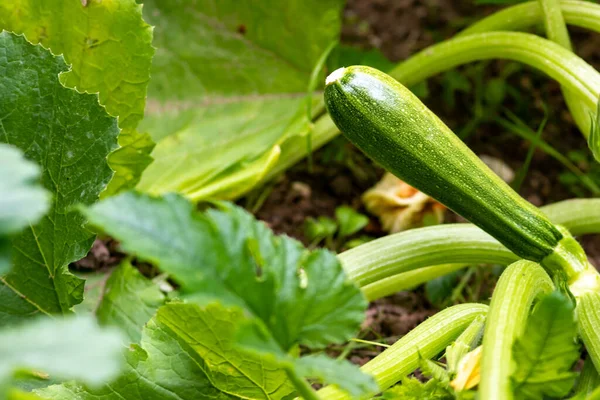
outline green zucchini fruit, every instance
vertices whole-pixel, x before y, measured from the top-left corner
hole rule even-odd
[[[331,117],[344,136],[375,161],[406,182],[434,198],[483,229],[520,257],[541,263],[552,272],[570,280],[586,269],[588,264],[585,253],[567,231],[556,226],[539,210],[521,197],[496,175],[431,111],[405,87],[389,76],[373,68],[362,66],[353,66],[336,70],[327,78],[325,92],[325,103]]]

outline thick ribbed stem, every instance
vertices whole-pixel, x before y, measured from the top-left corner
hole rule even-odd
[[[411,287],[460,268],[459,264],[508,264],[518,259],[515,255],[486,233],[470,224],[450,224],[416,229],[384,237],[362,245],[342,253],[338,256],[348,275],[360,285],[369,299],[373,300]],[[552,222],[566,227],[575,235],[594,233],[600,233],[600,199],[578,199],[564,201],[543,207],[542,211],[549,217]],[[456,264],[448,267],[448,262]],[[404,275],[410,271],[412,275]]]
[[[600,74],[591,66],[571,52],[548,40],[531,34],[512,32],[490,32],[457,37],[427,48],[398,65],[389,74],[405,85],[410,86],[431,76],[469,62],[490,59],[508,59],[524,63],[540,70],[559,82],[566,89],[579,99],[586,106],[586,112],[595,111],[600,90]],[[586,138],[590,131],[591,121],[588,116],[584,125],[578,126]]]
[[[471,323],[476,317],[486,314],[488,307],[481,304],[462,304],[445,309],[426,320],[361,368],[363,372],[371,374],[375,379],[382,391],[390,387],[417,368],[419,363],[419,357],[432,358],[441,352],[459,336]],[[332,386],[328,386],[318,391],[320,399],[335,400],[351,399],[346,393]]]
[[[481,372],[481,381],[479,387],[479,398],[490,400],[509,400],[513,398],[510,376],[512,372],[512,348],[515,338],[522,333],[533,302],[540,294],[549,292],[553,290],[553,284],[549,276],[539,264],[530,261],[522,260],[509,266],[502,275],[496,287],[492,298],[484,332]]]
[[[585,345],[587,351],[597,370],[600,370],[600,293],[588,292],[579,297],[577,309],[577,319],[580,335]]]

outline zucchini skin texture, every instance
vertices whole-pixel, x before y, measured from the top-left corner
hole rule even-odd
[[[391,77],[373,68],[362,66],[353,66],[336,71],[330,75],[324,92],[326,108],[334,122],[346,138],[376,162],[406,182],[438,200],[491,235],[520,257],[539,262],[552,253],[563,237],[561,231],[539,210],[521,197],[494,173],[432,112],[410,91]]]

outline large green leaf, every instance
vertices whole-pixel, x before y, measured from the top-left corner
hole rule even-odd
[[[78,379],[94,385],[99,385],[117,376],[120,371],[122,360],[123,339],[121,333],[114,329],[99,328],[92,317],[78,317],[67,319],[41,319],[16,327],[0,331],[0,382],[9,381],[15,371],[19,369],[29,369],[50,374],[51,378]]]
[[[280,147],[287,137],[308,134],[310,124],[306,115],[306,95],[313,70],[328,47],[339,35],[344,0],[268,0],[258,3],[252,0],[176,0],[170,1],[148,0],[144,6],[144,16],[156,26],[154,43],[157,48],[149,91],[149,102],[143,127],[150,132],[157,145],[153,153],[155,161],[144,173],[138,189],[155,194],[178,191],[195,200],[211,197],[233,199],[254,186],[276,163]]]
[[[149,154],[153,147],[153,143],[147,134],[140,134],[135,130],[144,113],[147,86],[149,81],[151,62],[154,51],[152,44],[152,28],[142,20],[142,6],[137,4],[135,0],[13,0],[0,2],[0,28],[23,34],[33,43],[41,43],[55,54],[63,54],[67,63],[73,68],[61,75],[61,82],[82,92],[99,93],[99,100],[111,115],[119,117],[119,126],[122,130],[119,140],[121,147],[110,155],[109,162],[116,173],[107,192],[112,193],[123,188],[135,186],[143,170],[151,161]]]
[[[35,223],[48,211],[50,197],[48,192],[41,187],[38,182],[40,171],[36,164],[24,159],[21,151],[11,146],[0,144],[0,190],[0,275],[5,274],[8,270],[10,262],[10,244],[7,236],[18,233],[29,224]]]
[[[141,347],[133,345],[126,355],[128,363],[127,370],[119,379],[101,388],[89,388],[73,383],[50,387],[37,392],[44,398],[67,400],[73,399],[82,400],[100,399],[105,400],[155,400],[172,399],[183,400],[212,399],[280,399],[291,393],[292,389],[285,376],[285,372],[276,369],[268,359],[241,353],[234,348],[234,327],[245,319],[242,312],[213,304],[203,307],[194,304],[172,303],[160,308],[157,314],[145,327],[142,334]]]
[[[213,301],[237,306],[247,311],[253,317],[231,328],[237,332],[237,343],[256,356],[270,357],[284,370],[293,370],[297,376],[316,377],[337,385],[355,396],[378,390],[374,380],[346,363],[320,358],[293,358],[287,354],[299,345],[317,348],[333,343],[341,343],[353,336],[362,322],[367,303],[357,286],[348,280],[335,254],[322,250],[308,252],[299,242],[284,236],[275,236],[266,226],[244,210],[229,203],[218,203],[219,210],[211,209],[200,215],[186,199],[174,194],[158,198],[136,193],[125,193],[101,202],[84,211],[92,223],[119,240],[126,251],[153,263],[166,272],[181,285],[181,293],[188,298],[201,303]],[[344,372],[333,374],[332,369],[337,369]]]
[[[83,226],[85,219],[80,213],[72,209],[75,204],[93,204],[112,176],[106,157],[116,146],[118,131],[116,119],[109,116],[99,103],[96,95],[82,94],[61,85],[57,76],[68,69],[62,57],[54,56],[41,46],[28,43],[24,37],[2,32],[0,40],[0,142],[10,143],[24,151],[26,158],[40,165],[42,172],[41,180],[44,187],[54,195],[49,214],[13,240],[13,268],[9,274],[1,278],[0,301],[0,326],[23,315],[61,313],[67,312],[82,299],[83,281],[68,273],[68,264],[85,256],[95,236]]]
[[[256,221],[251,214],[228,203],[220,203],[220,210],[209,210],[203,214],[195,212],[192,205],[182,197],[172,194],[159,198],[129,192],[105,200],[84,211],[91,223],[119,240],[126,251],[156,264],[181,284],[182,292],[243,306],[262,321],[285,352],[298,343],[312,347],[323,347],[331,343],[340,343],[352,337],[362,322],[367,303],[357,286],[348,280],[335,254],[322,250],[307,252],[299,242],[285,236],[277,237],[261,222]]]
[[[291,132],[299,133],[307,130],[305,121],[298,112],[302,99],[292,97],[277,99],[259,99],[239,101],[189,110],[166,110],[160,113],[153,113],[151,108],[141,126],[151,132],[158,144],[152,154],[155,160],[144,173],[138,186],[139,190],[155,194],[177,191],[193,199],[200,199],[209,197],[234,198],[257,183],[279,157],[279,147]],[[230,182],[226,180],[242,175],[240,179]],[[248,169],[253,167],[255,171],[248,177]]]
[[[542,298],[529,318],[524,332],[515,342],[513,349],[513,354],[515,361],[515,369],[512,375],[512,379],[516,397],[520,399],[536,399],[548,397],[561,398],[569,393],[574,385],[577,374],[571,371],[572,366],[580,357],[578,346],[576,342],[577,328],[575,321],[574,306],[571,300],[559,292],[554,292]]]
[[[165,301],[165,297],[156,284],[142,276],[128,261],[124,261],[117,269],[113,271],[105,284],[101,300],[96,311],[96,315],[100,324],[119,327],[127,333],[131,342],[139,342],[143,326],[149,321],[156,311]]]

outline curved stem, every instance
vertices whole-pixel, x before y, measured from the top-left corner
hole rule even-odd
[[[363,372],[371,374],[375,379],[382,391],[387,389],[412,372],[418,367],[419,355],[425,358],[432,358],[441,352],[461,334],[471,323],[476,317],[486,314],[488,307],[481,304],[462,304],[445,309],[426,320],[361,368]],[[328,386],[317,392],[321,399],[331,400],[351,399],[347,394],[332,386]]]
[[[481,371],[481,381],[479,387],[479,397],[488,400],[509,400],[513,398],[510,376],[512,372],[512,346],[517,336],[523,332],[526,320],[533,302],[540,294],[549,292],[553,290],[553,284],[549,276],[539,264],[530,261],[522,260],[510,265],[502,275],[495,289],[491,302],[484,332]]]
[[[434,227],[416,229],[384,237],[362,245],[342,253],[338,256],[350,278],[356,280],[369,300],[374,300],[414,286],[471,264],[508,264],[518,259],[517,257],[484,232],[470,224],[448,224]],[[600,199],[577,199],[564,201],[541,208],[553,223],[565,226],[575,235],[594,233],[600,233]],[[448,266],[448,262],[455,263]]]
[[[538,0],[541,6],[543,19],[547,36],[551,40],[572,52],[572,47],[566,23],[562,12],[560,0]],[[579,100],[578,97],[565,88],[562,88],[563,96],[568,108],[572,115],[577,125],[581,127],[586,125],[590,119],[590,115],[584,103]]]
[[[468,267],[472,264],[459,263],[457,264],[446,264],[423,267],[413,270],[388,277],[366,285],[361,288],[364,295],[370,302],[393,294],[405,290],[410,290],[420,285],[437,278]]]
[[[583,60],[564,48],[548,40],[531,34],[512,32],[491,32],[458,37],[427,48],[394,68],[389,75],[408,86],[417,83],[433,75],[469,62],[490,59],[508,59],[524,63],[540,70],[556,80],[581,101],[590,112],[595,109],[600,91],[600,74],[592,67]],[[585,126],[579,126],[585,136],[589,135],[591,121],[587,118]]]
[[[585,345],[587,351],[597,370],[600,370],[600,293],[595,293],[589,292],[580,296],[577,307],[577,320],[580,335]]]
[[[393,275],[432,265],[452,263],[463,263],[476,264],[480,263],[507,264],[520,259],[492,237],[477,227],[471,224],[445,224],[402,232],[375,240],[342,253],[338,256],[348,276],[361,287]]]
[[[289,367],[284,369],[288,378],[293,385],[296,389],[301,398],[305,400],[319,400],[319,397],[306,380],[301,377],[299,377],[291,367]]]
[[[457,37],[494,31],[521,30],[542,22],[542,13],[538,2],[534,1],[507,8],[480,21],[462,32]],[[500,55],[488,54],[477,57],[478,50],[474,49],[470,57],[456,64],[447,66],[443,56],[438,55],[429,61],[432,65],[419,65],[424,57],[423,54],[431,51],[439,52],[438,47],[457,38],[426,49],[395,67],[395,78],[405,85],[410,86],[428,78],[440,72],[448,70],[459,64],[490,58],[504,58]],[[600,6],[584,1],[562,1],[561,5],[565,19],[567,23],[600,32]],[[307,156],[308,151],[305,136],[293,138],[282,144],[282,153],[276,166],[266,176],[263,181],[269,180]],[[316,122],[312,134],[312,150],[316,150],[334,138],[340,133],[327,114],[323,114]],[[318,114],[324,112],[325,107],[322,101],[320,104],[313,107],[313,113]],[[587,124],[583,131],[586,136],[589,131]],[[420,68],[424,68],[424,73],[419,72]],[[593,105],[597,100],[597,94]]]
[[[458,36],[464,36],[472,34],[494,31],[518,31],[525,30],[541,22],[543,18],[542,13],[542,9],[538,1],[532,1],[506,8],[487,17],[473,24],[461,32]],[[560,2],[562,13],[567,24],[576,26],[599,32],[600,32],[600,6],[587,1],[566,1],[564,0]]]

